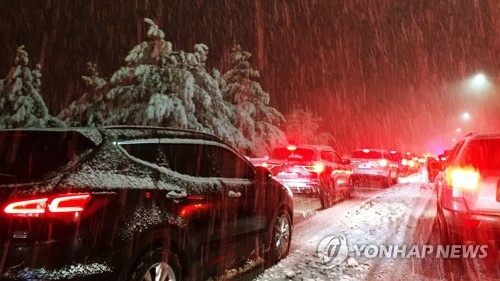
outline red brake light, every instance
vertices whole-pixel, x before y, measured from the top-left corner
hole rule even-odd
[[[61,214],[68,213],[72,213],[77,217],[79,212],[83,211],[85,206],[91,198],[91,194],[67,194],[51,197],[37,198],[35,199],[15,201],[10,203],[3,209],[4,213],[15,216],[28,217],[32,216],[43,217],[50,217],[57,213]]]
[[[44,214],[46,210],[46,205],[48,198],[38,198],[40,199],[27,200],[19,201],[8,204],[4,209],[4,213],[9,214],[17,215],[32,216],[36,216],[40,214]]]
[[[53,213],[60,213],[79,212],[83,211],[85,205],[90,199],[90,194],[80,194],[82,195],[77,195],[65,196],[57,197],[52,200],[48,207],[49,211]]]
[[[316,163],[315,162],[312,168],[313,171],[319,174],[320,173],[322,173],[325,169],[325,165],[323,163],[319,162]]]
[[[260,165],[263,167],[267,168],[269,166],[268,163],[264,162]]]
[[[449,181],[451,186],[454,188],[472,189],[476,189],[478,187],[480,176],[478,172],[474,170],[470,169],[467,169],[460,168],[456,169],[452,169],[450,173]]]

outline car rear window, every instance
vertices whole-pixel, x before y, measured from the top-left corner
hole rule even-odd
[[[41,180],[65,167],[71,161],[83,152],[96,146],[95,144],[82,134],[75,131],[1,131],[0,136],[0,184],[27,183]]]
[[[400,162],[402,159],[402,154],[399,152],[394,152],[396,153],[391,153],[390,152],[389,157],[388,159],[395,162]]]
[[[357,151],[353,151],[351,154],[351,158],[364,159],[379,159],[383,158],[382,153],[377,151],[366,151],[361,150]]]
[[[299,161],[312,161],[314,158],[314,149],[298,148],[294,150],[289,150],[286,148],[277,148],[272,151],[271,156],[272,159],[282,160]]]
[[[500,139],[482,139],[478,140],[472,140],[465,148],[464,152],[461,157],[459,161],[460,165],[468,166],[472,166],[480,170],[500,170]]]

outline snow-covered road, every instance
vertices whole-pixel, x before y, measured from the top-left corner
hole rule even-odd
[[[485,279],[481,262],[473,259],[468,260],[466,264],[449,259],[438,259],[432,256],[421,258],[395,258],[379,257],[369,258],[365,255],[357,253],[352,245],[438,245],[439,239],[434,224],[436,205],[434,192],[429,185],[423,182],[419,174],[400,179],[400,183],[388,189],[365,189],[357,191],[354,199],[339,203],[329,209],[315,212],[311,217],[295,224],[290,255],[286,259],[259,275],[255,280],[422,280],[472,280]],[[346,238],[348,246],[344,263],[325,265],[323,257],[317,254],[318,247],[325,237],[341,236]]]

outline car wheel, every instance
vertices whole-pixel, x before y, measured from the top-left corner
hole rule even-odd
[[[287,211],[281,211],[277,217],[272,231],[271,243],[269,252],[265,255],[266,266],[269,267],[275,264],[286,257],[289,252],[291,242],[292,228],[290,216]]]
[[[319,197],[322,209],[326,209],[330,207],[331,205],[331,197],[330,186],[326,183],[324,182],[320,184],[319,191]]]
[[[320,191],[319,194],[319,198],[321,206],[321,209],[327,209],[328,207],[327,196],[325,192],[324,191]]]
[[[181,271],[181,266],[179,260],[176,255],[162,248],[158,248],[147,252],[137,261],[135,268],[130,275],[130,281],[154,280],[169,281],[182,280]]]
[[[437,224],[439,233],[439,237],[442,245],[452,245],[457,244],[460,242],[458,238],[449,230],[443,214],[438,204],[437,211]]]
[[[345,199],[350,199],[352,198],[352,194],[354,186],[354,184],[352,178],[349,178],[348,182],[348,186],[347,184],[346,189],[344,195],[345,193]]]
[[[332,207],[335,203],[337,199],[337,196],[341,196],[336,193],[340,190],[336,182],[331,182],[329,183],[328,184],[328,193],[329,202],[328,207]]]
[[[391,183],[394,184],[398,184],[399,180],[399,176],[397,171],[392,173],[395,173],[395,176],[391,179]]]
[[[391,186],[392,180],[389,174],[388,176],[382,179],[382,186],[383,188],[387,188]]]

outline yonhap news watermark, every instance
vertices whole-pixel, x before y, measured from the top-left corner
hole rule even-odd
[[[340,234],[325,237],[319,243],[317,249],[317,253],[323,265],[327,267],[332,267],[344,263],[348,257],[373,259],[374,258],[381,258],[394,259],[399,258],[405,259],[418,258],[422,259],[431,256],[437,258],[452,259],[475,258],[486,258],[488,251],[488,245],[411,245],[383,244],[379,245],[371,244],[350,244],[344,235]]]

